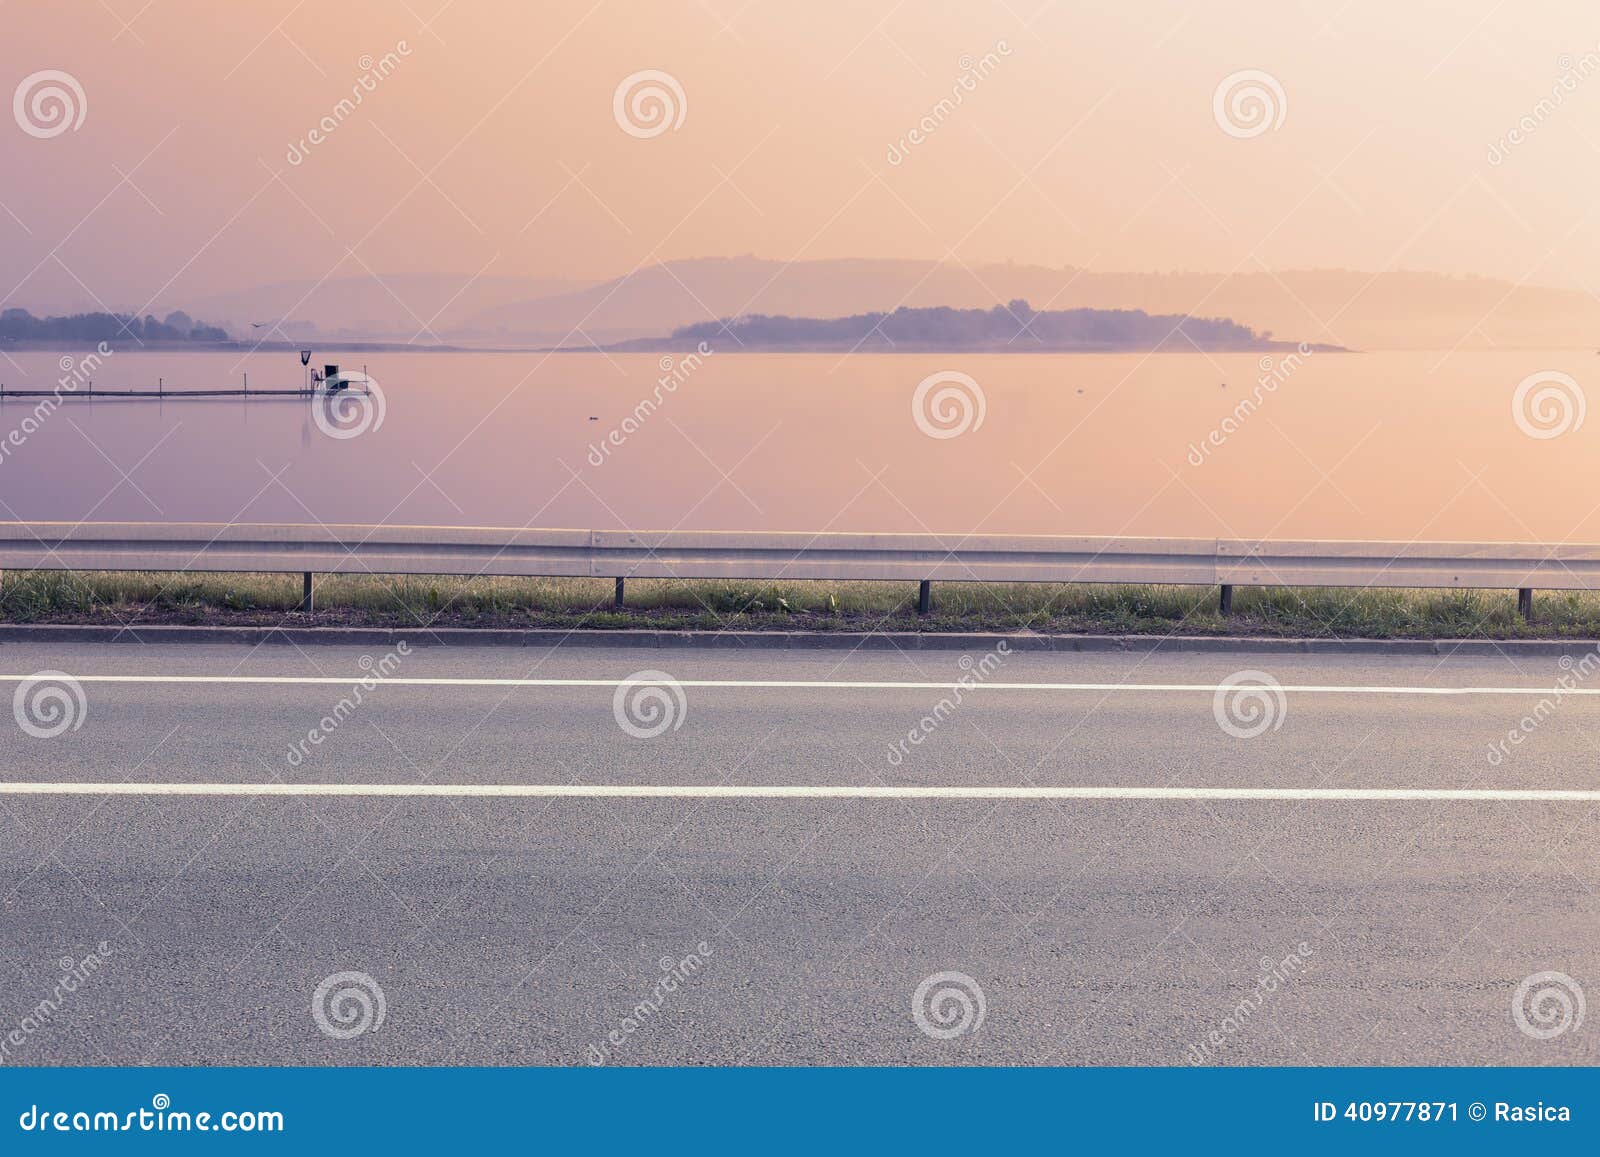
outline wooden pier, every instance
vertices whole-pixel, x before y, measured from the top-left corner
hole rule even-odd
[[[67,389],[64,382],[51,389],[8,390],[0,381],[0,401],[10,398],[23,399],[77,399],[114,398],[148,400],[213,398],[311,398],[319,396],[335,397],[346,394],[370,396],[373,392],[369,387],[374,384],[363,366],[360,379],[353,374],[340,374],[338,365],[328,364],[324,372],[310,371],[307,383],[299,387],[285,388],[249,389],[247,372],[242,375],[241,388],[189,389],[166,390],[163,378],[159,377],[156,389],[96,389],[93,379],[78,384],[84,388]],[[302,367],[308,363],[310,351],[301,351]]]
[[[0,399],[57,398],[63,401],[70,399],[91,400],[98,398],[126,398],[156,400],[197,398],[247,398],[290,397],[310,398],[320,395],[336,397],[341,394],[368,395],[370,391],[363,389],[345,389],[334,391],[300,388],[166,390],[162,387],[155,390],[114,389],[104,390],[90,388],[72,392],[61,389],[41,390],[13,390],[0,385]]]

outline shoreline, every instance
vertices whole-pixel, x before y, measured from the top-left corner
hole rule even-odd
[[[294,353],[310,347],[319,355],[345,353],[551,354],[682,353],[697,350],[698,340],[675,341],[669,338],[639,338],[617,343],[581,345],[539,345],[483,346],[458,344],[426,345],[401,342],[351,340],[319,345],[314,338],[305,343],[232,341],[228,342],[150,342],[118,351],[118,357],[150,353]],[[880,355],[979,354],[1206,354],[1300,352],[1302,343],[1275,341],[1242,345],[1211,346],[1172,342],[1156,346],[1074,346],[958,345],[954,344],[854,346],[848,343],[801,345],[747,345],[723,352],[746,354],[832,354],[851,353]],[[86,338],[79,342],[57,341],[22,341],[0,344],[0,351],[15,353],[73,353],[100,339]],[[1363,353],[1372,351],[1323,343],[1303,343],[1313,353]]]

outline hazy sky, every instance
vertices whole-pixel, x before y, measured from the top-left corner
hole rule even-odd
[[[786,259],[856,256],[1007,260],[1138,270],[1328,267],[1436,269],[1600,290],[1600,8],[1590,0],[1466,0],[1000,1],[525,0],[0,0],[0,93],[20,95],[0,133],[0,300],[5,306],[96,299],[116,308],[173,308],[213,292],[281,280],[378,271],[602,278],[663,258],[748,253]],[[615,109],[619,83],[643,69],[666,73],[682,92],[665,132]],[[1232,119],[1217,86],[1245,69],[1273,107],[1265,124]],[[64,71],[82,91],[82,123],[64,128],[27,98],[53,85],[79,104],[68,83],[34,73]]]

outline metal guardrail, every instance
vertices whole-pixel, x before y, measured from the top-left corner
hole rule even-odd
[[[1529,614],[1533,589],[1600,590],[1600,546],[1091,537],[763,532],[665,532],[296,524],[122,523],[0,522],[0,569],[199,571],[302,573],[309,610],[312,574],[421,574],[487,576],[609,577],[616,580],[618,601],[628,577],[919,581],[924,612],[932,581],[1218,585],[1227,611],[1234,585],[1309,587],[1516,588]]]

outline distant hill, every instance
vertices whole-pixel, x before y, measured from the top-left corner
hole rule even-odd
[[[295,341],[364,340],[497,346],[587,346],[658,337],[684,326],[741,315],[834,318],[919,308],[988,309],[996,302],[1023,298],[1041,310],[1141,310],[1152,315],[1231,318],[1263,338],[1276,333],[1356,348],[1532,348],[1600,346],[1600,301],[1581,291],[1519,285],[1500,280],[1403,271],[1289,270],[1234,273],[1127,273],[1009,263],[966,265],[953,261],[850,259],[787,262],[743,256],[675,260],[602,281],[559,277],[387,274],[280,283],[177,303],[240,336]]]
[[[873,351],[984,350],[1002,352],[1070,351],[1225,350],[1271,349],[1280,345],[1231,320],[1150,314],[1143,311],[1080,309],[1039,312],[1022,299],[988,309],[908,308],[831,318],[750,315],[680,327],[667,337],[614,344],[611,349],[651,350],[693,348],[702,344],[721,350],[778,351],[852,350]]]
[[[1600,302],[1581,291],[1517,285],[1493,279],[1424,273],[1297,270],[1238,273],[1121,273],[1015,264],[965,265],[922,261],[838,260],[787,262],[738,257],[684,260],[646,267],[628,275],[568,292],[508,302],[469,317],[445,339],[588,345],[659,335],[701,321],[744,315],[835,317],[922,307],[987,308],[995,302],[1023,297],[1045,311],[1081,308],[1143,310],[1151,314],[1230,317],[1260,334],[1288,334],[1347,347],[1381,348],[1600,346]]]

